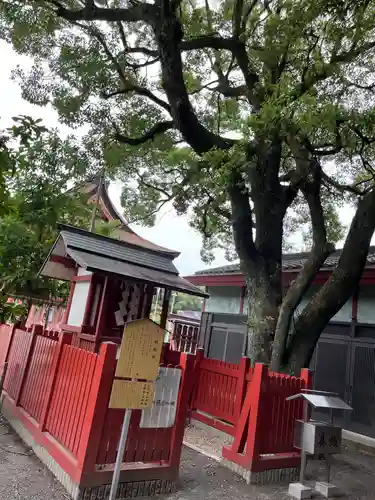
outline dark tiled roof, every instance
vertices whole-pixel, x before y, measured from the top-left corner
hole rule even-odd
[[[69,248],[67,248],[67,252],[71,258],[82,267],[90,271],[108,274],[112,274],[138,281],[155,284],[158,286],[171,288],[173,290],[179,291],[204,297],[207,295],[183,278],[171,273],[134,264],[120,260],[114,259],[110,256],[100,255]]]
[[[178,271],[173,263],[173,257],[169,254],[165,254],[159,251],[144,248],[111,238],[103,236],[70,226],[63,226],[60,234],[64,241],[66,248],[68,248],[86,251],[92,254],[102,255],[112,259],[163,271],[177,275]]]
[[[302,252],[298,253],[292,253],[283,255],[282,267],[284,271],[290,271],[299,270],[303,265],[309,254],[308,252]],[[241,273],[239,263],[213,268],[206,269],[195,272],[195,275],[222,275],[237,274]],[[336,266],[342,250],[340,249],[332,253],[326,260],[321,269],[331,269]],[[375,246],[370,246],[368,255],[366,267],[371,267],[375,265]]]
[[[126,242],[103,236],[70,226],[62,225],[61,231],[40,271],[40,275],[53,278],[63,279],[56,270],[48,265],[54,252],[61,257],[62,251],[72,259],[77,264],[88,271],[101,273],[106,275],[111,274],[134,280],[152,284],[199,296],[204,297],[208,296],[197,287],[178,275],[178,271],[173,263],[174,256],[169,253],[148,249]]]

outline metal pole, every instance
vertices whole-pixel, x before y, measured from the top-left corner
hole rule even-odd
[[[109,498],[108,500],[115,500],[116,498],[119,480],[120,478],[121,466],[125,449],[128,433],[129,426],[131,415],[132,410],[126,410],[125,412],[121,434],[119,444],[113,476]]]
[[[331,465],[331,458],[329,455],[325,455],[326,467],[326,476],[327,482],[329,485],[330,481]],[[330,409],[330,423],[333,427],[334,420],[334,416],[333,409]]]
[[[303,439],[304,427],[303,425],[302,434],[302,445],[301,454],[300,475],[300,483],[303,484],[306,465],[306,454],[304,450],[304,441]],[[303,406],[303,421],[304,423],[308,421],[308,402],[304,399]]]
[[[99,182],[95,200],[91,218],[90,227],[90,232],[94,232],[95,226],[95,220],[98,207],[99,206],[100,196],[102,188],[104,174],[103,171],[100,174]]]

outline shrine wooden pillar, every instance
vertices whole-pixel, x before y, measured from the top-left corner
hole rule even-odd
[[[171,291],[168,287],[164,289],[164,294],[163,299],[161,317],[160,322],[160,326],[165,329],[169,311],[169,307],[171,295]]]

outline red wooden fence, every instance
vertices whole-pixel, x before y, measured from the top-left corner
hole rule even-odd
[[[295,420],[302,417],[302,401],[286,401],[286,397],[299,393],[302,389],[311,387],[311,373],[307,370],[302,370],[300,378],[270,372],[263,364],[257,364],[254,369],[250,368],[248,360],[243,357],[239,365],[203,358],[202,352],[198,350],[193,395],[190,406],[191,410],[191,417],[229,434],[234,437],[232,445],[223,449],[223,457],[253,472],[261,472],[268,469],[272,469],[297,466],[300,459],[299,452],[293,447]]]
[[[14,332],[9,352],[8,361],[8,366],[4,382],[4,388],[9,395],[15,400],[19,397],[24,371],[26,370],[33,338],[33,333],[24,331],[17,328]]]
[[[51,366],[57,350],[58,346],[56,341],[46,337],[35,335],[33,354],[30,360],[27,377],[24,378],[24,382],[23,389],[20,395],[19,404],[34,418],[39,421],[42,415],[43,409],[47,395],[46,391],[49,379],[53,374],[51,371]]]
[[[58,341],[36,333],[13,329],[9,339],[8,329],[0,328],[0,353],[7,351],[8,370],[5,378],[3,408],[5,414],[20,421],[37,443],[45,448],[51,456],[70,477],[74,483],[86,488],[110,483],[120,435],[123,411],[109,409],[108,405],[116,364],[117,345],[111,343],[103,344],[97,354],[70,345],[72,337],[69,333],[61,333]],[[194,356],[171,351],[165,346],[162,356],[163,365],[181,368],[181,380],[175,425],[167,429],[148,429],[139,427],[141,411],[133,411],[123,462],[127,465],[121,473],[120,482],[151,480],[173,480],[177,479],[185,421],[192,390],[194,366]]]
[[[212,359],[203,358],[203,351],[199,350],[197,356],[196,377],[195,375],[193,398],[191,404],[192,411],[191,416],[232,435],[235,431],[234,425],[237,421],[239,417],[243,400],[246,373],[249,372],[248,367],[248,360],[244,357],[239,364],[234,364]]]
[[[93,377],[98,355],[85,350],[75,348],[69,345],[63,345],[61,354],[60,365],[56,375],[49,411],[45,423],[45,429],[52,435],[67,449],[75,456],[78,457],[78,449],[82,433],[83,421],[86,412],[90,390],[93,382]]]

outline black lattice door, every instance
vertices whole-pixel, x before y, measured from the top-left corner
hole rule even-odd
[[[312,367],[314,371],[314,389],[335,392],[339,394],[345,401],[349,402],[350,397],[349,393],[350,367],[350,349],[348,341],[344,340],[321,338],[318,342],[314,356],[314,366]],[[335,421],[339,424],[344,426],[348,417],[342,411],[336,414]],[[326,421],[329,417],[328,412],[322,411],[317,411],[313,413],[313,418]]]
[[[349,418],[349,430],[369,436],[375,437],[375,343],[353,342],[352,346],[351,361],[351,373],[350,382],[351,396],[348,402],[353,408]]]

